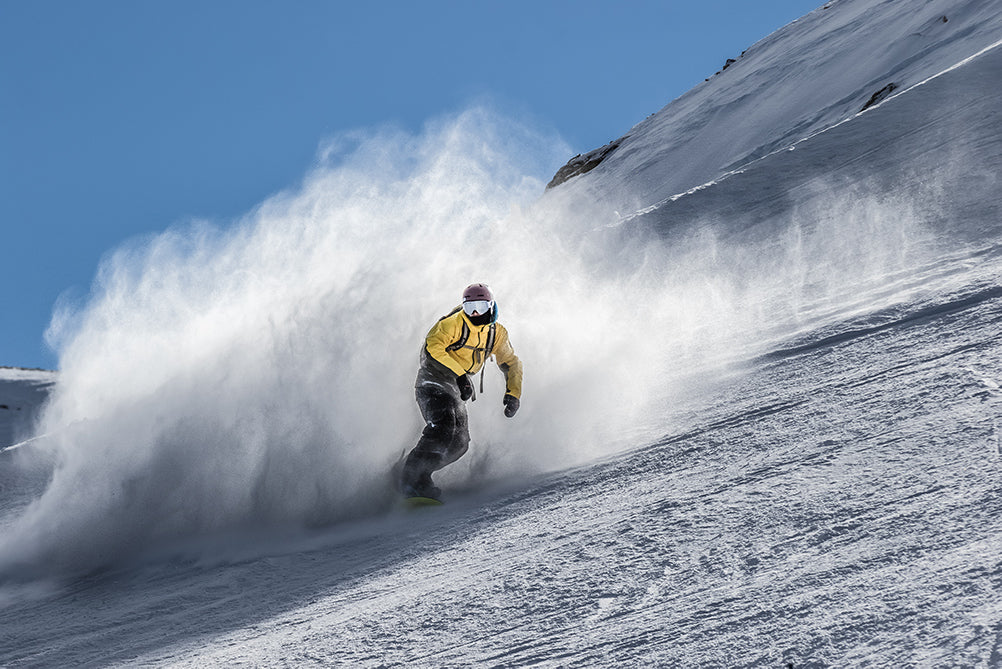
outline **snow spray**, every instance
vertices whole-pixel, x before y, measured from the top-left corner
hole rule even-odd
[[[710,232],[669,240],[630,240],[606,233],[609,221],[591,213],[582,189],[556,189],[541,197],[546,178],[571,153],[563,143],[477,108],[428,125],[418,137],[391,129],[344,135],[324,145],[319,164],[296,189],[278,194],[230,226],[195,221],[121,246],[103,261],[87,302],[58,310],[49,333],[60,354],[60,380],[37,429],[56,462],[47,490],[5,527],[0,548],[0,573],[28,565],[51,571],[78,571],[185,541],[233,532],[322,525],[371,514],[388,501],[390,468],[414,443],[423,425],[412,395],[419,350],[430,326],[457,304],[464,286],[475,281],[491,285],[525,371],[522,411],[512,420],[502,417],[503,378],[489,366],[487,390],[471,408],[471,454],[440,474],[444,487],[477,476],[509,479],[587,462],[613,453],[666,427],[673,405],[698,397],[725,359],[754,354],[766,331],[795,329],[809,304],[819,304],[819,271],[832,281],[857,265],[866,230],[849,239],[842,228],[837,262],[830,263],[832,238],[784,224],[778,253],[766,258],[744,243],[729,245]],[[873,217],[858,211],[863,228]]]

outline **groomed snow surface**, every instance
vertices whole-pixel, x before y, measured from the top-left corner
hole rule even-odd
[[[294,448],[267,450],[245,512],[229,489],[237,480],[211,454],[220,450],[239,467],[260,462],[229,446],[232,427],[215,425],[196,409],[176,420],[158,410],[186,406],[158,386],[115,377],[122,398],[80,370],[99,368],[89,334],[104,331],[130,345],[122,330],[88,328],[113,300],[106,295],[68,346],[67,374],[39,414],[53,376],[0,368],[0,402],[37,417],[40,439],[0,454],[0,666],[407,666],[1002,667],[1002,218],[1000,208],[1002,47],[977,26],[999,24],[1002,2],[924,3],[836,0],[755,46],[770,57],[738,63],[645,123],[667,136],[634,131],[633,152],[572,180],[506,222],[525,234],[550,221],[574,253],[572,264],[551,253],[565,287],[587,286],[575,302],[592,338],[582,337],[511,299],[506,322],[526,363],[525,412],[504,423],[489,391],[473,408],[474,444],[458,475],[443,477],[448,503],[442,508],[403,511],[383,491],[336,513],[316,512],[324,499],[342,510],[344,500],[321,483],[340,476],[351,491],[378,488],[382,480],[365,466],[348,469],[336,452]],[[712,137],[714,103],[689,104],[696,96],[725,97],[727,114],[756,106],[762,77],[786,64],[827,111],[799,137],[784,122],[750,120],[747,145],[769,148],[736,168],[697,174],[668,193],[641,183],[610,210],[601,194],[681,158],[657,147],[683,141],[665,128],[703,123]],[[863,112],[843,99],[877,81],[849,81],[860,61],[849,26],[856,26],[864,46],[886,34],[882,68],[905,73],[898,94]],[[225,375],[195,365],[143,370],[169,388],[189,390],[239,373],[221,362]],[[276,486],[266,474],[278,466],[318,493],[298,506],[274,502]],[[194,327],[182,346],[211,342],[211,360],[242,360],[239,347],[210,328]],[[271,345],[267,349],[286,364],[273,392],[291,394],[318,383]],[[809,83],[814,64],[845,72],[842,88],[823,101],[824,82]],[[31,424],[0,409],[0,427],[9,444],[32,436]],[[894,40],[915,43],[916,30],[955,30],[910,53]],[[213,387],[197,397],[198,407],[230,407]],[[401,452],[391,440],[371,461],[392,464]],[[552,352],[536,343],[556,329],[564,337]],[[160,471],[190,504],[157,487]],[[561,223],[565,217],[587,232],[577,241]],[[351,430],[331,418],[332,444]],[[412,441],[419,426],[412,417],[399,432]],[[283,229],[261,226],[273,246]],[[570,348],[576,365],[565,368],[560,352]],[[532,246],[516,247],[532,269]],[[111,444],[118,429],[129,437],[124,447]],[[841,69],[828,44],[843,45]],[[310,323],[306,301],[294,318]],[[158,277],[153,261],[137,274]],[[205,438],[189,425],[212,427]]]

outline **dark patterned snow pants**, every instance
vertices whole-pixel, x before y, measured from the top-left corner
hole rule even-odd
[[[434,386],[418,386],[415,392],[418,405],[426,425],[418,442],[405,461],[401,475],[402,490],[409,486],[418,490],[426,490],[432,488],[431,474],[456,461],[468,451],[470,439],[467,408],[457,394],[446,392]]]

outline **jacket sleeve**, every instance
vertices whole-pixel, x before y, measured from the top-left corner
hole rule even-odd
[[[495,359],[499,367],[506,377],[506,393],[518,398],[520,397],[522,388],[522,363],[515,353],[508,336],[507,330],[502,326],[498,324],[497,339],[494,350]]]
[[[454,356],[446,348],[460,338],[460,332],[456,330],[459,323],[455,318],[444,318],[436,323],[426,336],[426,349],[431,357],[455,373],[457,377],[465,374],[466,370]]]

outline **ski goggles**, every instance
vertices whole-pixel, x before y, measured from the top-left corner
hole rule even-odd
[[[475,300],[471,301],[463,302],[463,309],[468,316],[481,315],[485,315],[489,313],[493,307],[493,302],[488,300]]]

